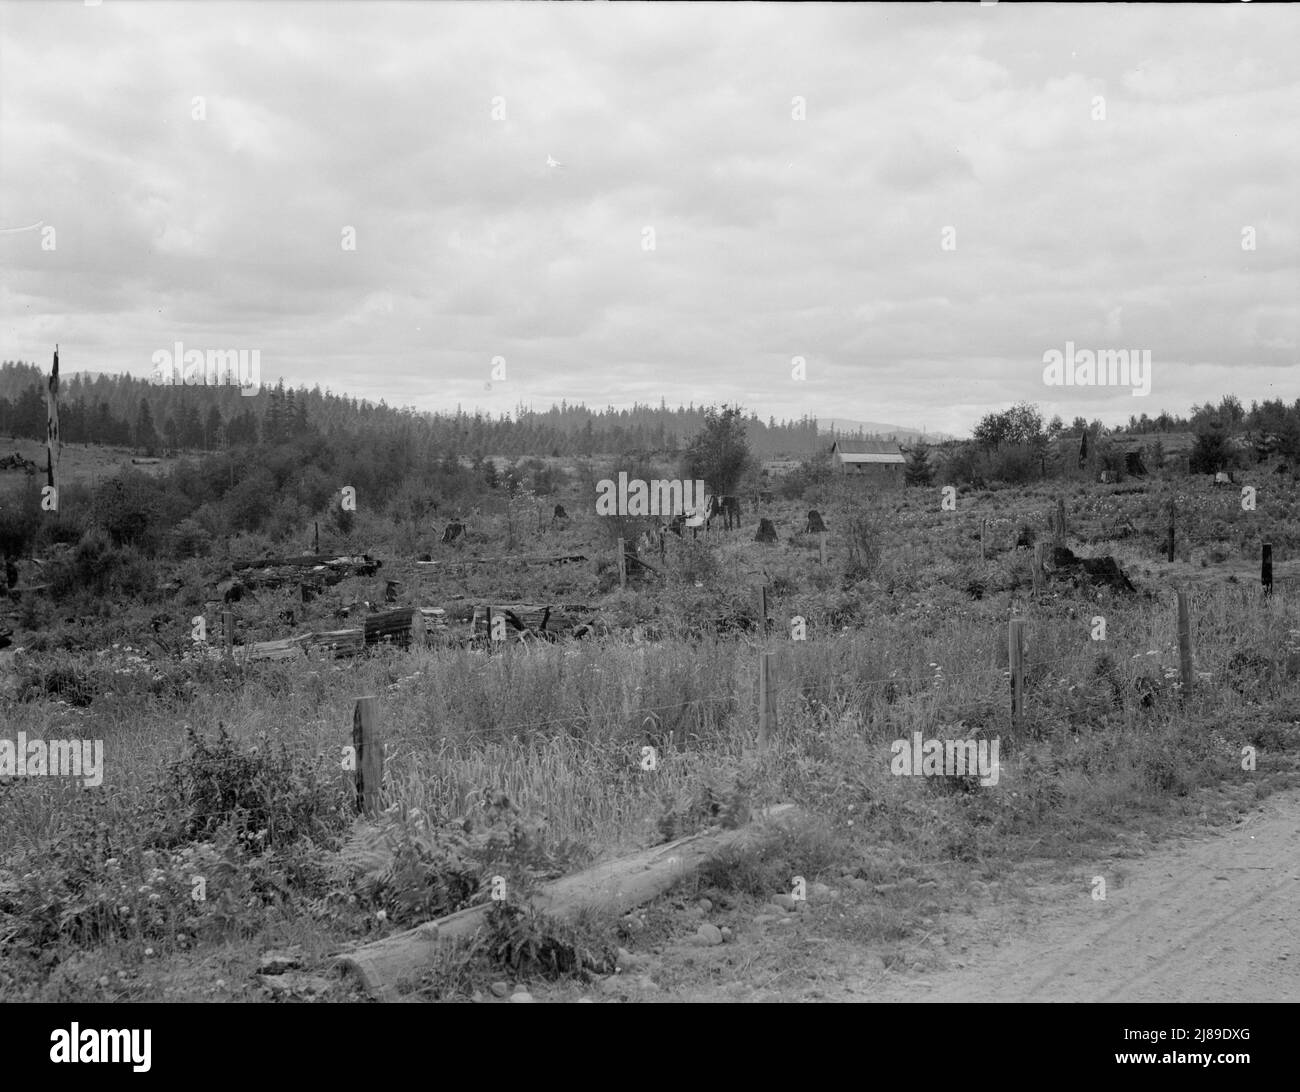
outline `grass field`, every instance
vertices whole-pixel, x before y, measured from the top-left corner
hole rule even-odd
[[[516,602],[589,604],[605,637],[563,643],[386,651],[363,658],[233,666],[187,639],[222,573],[219,560],[176,562],[157,574],[179,590],[129,603],[13,603],[14,652],[3,654],[3,738],[103,739],[104,792],[53,778],[0,778],[0,1000],[249,1000],[273,995],[255,975],[262,951],[297,945],[323,999],[354,997],[322,969],[337,950],[486,898],[485,878],[507,873],[519,887],[782,801],[797,802],[806,818],[787,834],[719,865],[640,917],[636,944],[649,951],[696,927],[698,894],[743,932],[748,913],[797,875],[846,893],[832,928],[890,963],[977,885],[1018,875],[1028,861],[1067,862],[1140,828],[1154,837],[1192,822],[1219,824],[1296,780],[1300,747],[1300,502],[1293,485],[1260,481],[1254,511],[1243,510],[1239,491],[1178,479],[961,493],[949,512],[938,487],[868,497],[832,484],[808,499],[747,508],[742,530],[669,541],[666,556],[618,588],[612,529],[576,494],[559,498],[574,518],[562,529],[528,514],[479,516],[457,544],[441,546],[435,531],[361,516],[351,538],[385,561],[377,577],[347,581],[307,607],[287,588],[235,605],[241,641],[341,626],[332,613],[345,601],[382,601],[384,579],[401,578],[403,601],[422,606]],[[593,919],[575,935],[499,914],[488,944],[452,952],[417,988],[422,999],[465,998],[505,974],[565,1000],[612,970],[629,924]],[[890,742],[922,737],[999,739],[1002,770],[997,785],[891,775]],[[357,828],[342,759],[356,696],[377,695],[386,750],[385,816]],[[1049,540],[1048,518],[1060,496],[1068,509],[1068,546],[1081,556],[1113,555],[1138,589],[1131,595],[1050,578],[1035,596],[1027,537]],[[417,568],[420,553],[449,561],[505,555],[507,542],[520,554],[583,552],[582,565]],[[1009,720],[1008,618],[1026,618],[1025,714],[1019,726]],[[773,652],[777,727],[767,752],[754,751],[759,656]],[[1189,694],[1180,685],[1174,587],[1188,589],[1196,679]],[[586,966],[553,971],[537,953],[558,937]],[[819,565],[817,536],[798,533],[813,506],[829,525],[827,566]],[[659,984],[683,992],[712,972],[678,965]],[[1260,595],[1261,543],[1273,543],[1275,594]],[[1169,496],[1180,513],[1175,561],[1164,558]],[[759,514],[777,523],[777,545],[753,542]],[[769,587],[770,634],[757,623],[758,586]],[[657,769],[643,770],[644,747],[656,748]],[[791,639],[794,618],[806,620],[806,640]]]

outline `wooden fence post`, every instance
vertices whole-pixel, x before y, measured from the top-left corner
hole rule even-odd
[[[1035,595],[1042,595],[1044,588],[1043,542],[1035,542],[1033,562],[1033,588]]]
[[[624,538],[619,537],[617,543],[619,584],[620,588],[626,588],[626,567],[625,542]]]
[[[768,585],[762,585],[757,588],[757,602],[759,618],[759,633],[766,636],[770,631],[768,612]]]
[[[383,764],[383,751],[378,735],[377,699],[373,696],[363,696],[356,699],[354,710],[352,739],[355,767],[356,807],[358,812],[374,816],[379,810],[379,795],[382,784]]]
[[[1175,561],[1176,541],[1176,505],[1174,497],[1171,496],[1169,508],[1169,523],[1167,535],[1167,560],[1171,563]]]
[[[1025,620],[1021,618],[1012,618],[1009,622],[1009,659],[1011,675],[1012,707],[1012,725],[1017,730],[1021,728],[1023,720],[1024,668],[1024,634]]]
[[[1262,547],[1261,570],[1261,582],[1265,596],[1271,595],[1273,588],[1272,543],[1264,543]]]
[[[1193,684],[1193,667],[1190,634],[1190,620],[1186,592],[1180,589],[1177,593],[1177,627],[1182,695],[1185,699],[1191,692]]]
[[[763,651],[760,655],[759,674],[759,708],[758,751],[766,751],[771,735],[776,731],[777,723],[775,700],[772,684],[772,653]]]
[[[824,568],[827,563],[827,533],[823,531],[819,533],[819,541],[820,563]]]

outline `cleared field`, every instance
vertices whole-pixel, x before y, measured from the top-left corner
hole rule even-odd
[[[221,573],[213,561],[177,563],[157,597],[69,624],[39,604],[20,604],[3,708],[9,737],[103,739],[105,793],[50,778],[0,779],[0,911],[12,955],[0,977],[5,997],[177,999],[270,997],[279,988],[253,976],[262,951],[296,944],[325,997],[353,996],[324,970],[339,949],[486,899],[491,875],[528,885],[779,802],[795,802],[812,818],[771,845],[724,862],[629,925],[610,921],[575,945],[594,954],[582,974],[523,963],[511,975],[558,999],[601,987],[622,942],[646,954],[668,994],[688,996],[706,971],[673,955],[703,912],[764,959],[787,948],[761,921],[766,900],[800,878],[836,891],[811,907],[819,929],[900,968],[941,966],[934,923],[981,885],[1022,876],[1025,859],[1058,863],[1104,852],[1138,824],[1148,835],[1233,821],[1275,791],[1298,784],[1300,623],[1296,592],[1297,497],[1261,487],[1254,512],[1205,483],[1176,480],[1145,485],[964,493],[947,512],[939,488],[876,497],[840,492],[746,509],[742,530],[676,539],[619,588],[612,524],[594,517],[576,492],[560,498],[574,518],[555,530],[507,526],[506,514],[480,515],[448,546],[430,526],[412,544],[448,566],[422,567],[389,554],[376,576],[351,578],[310,604],[295,602],[297,588],[268,589],[234,605],[239,641],[285,636],[333,618],[341,602],[381,602],[386,580],[400,577],[405,604],[585,602],[607,636],[552,644],[415,648],[342,661],[311,659],[236,667],[188,638]],[[355,697],[375,694],[386,760],[382,818],[357,827],[344,762]],[[921,738],[999,740],[999,781],[894,775],[891,743]],[[1137,590],[1118,593],[1051,569],[1035,594],[1027,538],[1047,538],[1058,495],[1067,506],[1067,545],[1080,556],[1113,555]],[[455,952],[419,988],[426,999],[467,996],[501,971],[481,953]],[[1010,719],[1008,618],[1026,624],[1023,720]],[[1174,585],[1188,587],[1195,677],[1190,694],[1181,684]],[[759,659],[771,654],[772,746],[756,752]],[[451,565],[506,555],[511,541],[521,554],[585,554],[579,565]],[[504,952],[556,934],[501,916],[492,933]],[[412,541],[410,528],[372,522],[370,552]],[[1275,547],[1275,592],[1260,594],[1257,552],[1265,540]],[[829,526],[827,565],[819,564],[819,536],[800,533],[812,506]],[[1174,564],[1162,559],[1171,494],[1180,516]],[[753,542],[760,515],[778,526],[776,545]],[[759,622],[757,589],[767,585],[769,632]],[[731,942],[717,959],[744,980]]]

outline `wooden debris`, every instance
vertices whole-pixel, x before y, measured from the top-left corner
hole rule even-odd
[[[1077,557],[1069,548],[1059,547],[1052,550],[1052,564],[1057,573],[1072,576],[1076,584],[1085,582],[1094,586],[1106,586],[1117,592],[1136,593],[1137,589],[1128,579],[1113,557],[1091,558]]]

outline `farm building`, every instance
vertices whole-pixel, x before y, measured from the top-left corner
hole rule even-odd
[[[903,485],[905,460],[898,443],[889,441],[866,441],[836,440],[831,449],[832,461],[842,473],[860,476],[881,484]]]

